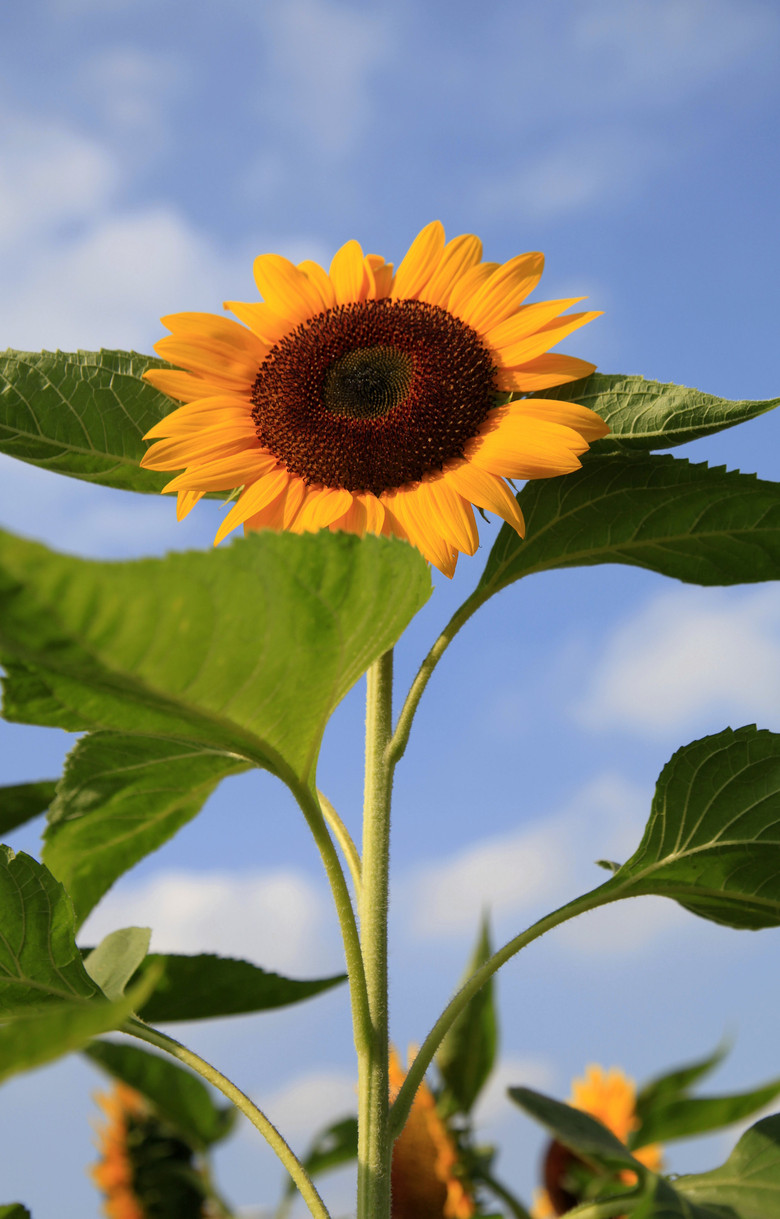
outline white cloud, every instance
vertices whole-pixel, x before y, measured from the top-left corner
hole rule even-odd
[[[676,735],[704,719],[711,725],[704,730],[757,721],[770,728],[780,723],[780,595],[775,586],[728,593],[718,590],[683,589],[657,598],[625,622],[609,640],[597,666],[589,689],[574,709],[575,718],[593,729],[617,728],[661,739]]]
[[[306,1143],[323,1128],[340,1119],[357,1113],[356,1079],[347,1072],[334,1069],[320,1069],[298,1076],[274,1093],[261,1097],[259,1102],[274,1124],[290,1139],[301,1144]]]
[[[83,943],[94,943],[111,931],[124,926],[152,926],[152,951],[192,954],[210,952],[247,959],[267,969],[295,976],[317,976],[343,968],[332,918],[328,917],[326,898],[304,875],[289,870],[240,874],[167,871],[140,885],[125,885],[110,892],[85,923],[81,937]]]
[[[549,1093],[554,1088],[555,1072],[550,1062],[542,1057],[532,1058],[514,1057],[510,1055],[501,1058],[494,1070],[474,1109],[474,1120],[481,1137],[489,1139],[495,1137],[494,1129],[502,1124],[508,1116],[516,1115],[518,1111],[507,1098],[507,1088],[522,1086]]]
[[[453,856],[419,871],[409,883],[408,901],[410,929],[419,936],[449,936],[472,932],[485,908],[490,910],[495,923],[503,924],[543,907],[550,908],[605,879],[593,865],[599,856],[623,860],[636,848],[646,816],[648,801],[640,792],[615,775],[606,775],[588,784],[565,808],[516,833],[499,836],[476,843]]]
[[[323,158],[342,157],[351,153],[369,125],[371,114],[370,83],[375,70],[391,51],[391,23],[381,11],[366,11],[325,0],[289,0],[283,5],[275,5],[262,10],[263,34],[270,51],[269,78],[264,107],[274,116],[275,126],[293,124]]]
[[[639,952],[647,948],[654,942],[675,933],[690,934],[694,928],[691,915],[675,902],[666,898],[644,896],[624,900],[586,913],[567,923],[556,931],[559,943],[579,956],[584,954],[606,958]]]
[[[156,150],[167,133],[168,121],[166,104],[172,93],[180,87],[185,75],[182,61],[169,52],[150,53],[131,46],[117,46],[101,50],[82,66],[79,73],[79,90],[99,109],[100,119],[127,134],[142,135]]]

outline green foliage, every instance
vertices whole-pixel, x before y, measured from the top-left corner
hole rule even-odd
[[[663,1103],[676,1097],[686,1095],[692,1085],[714,1070],[724,1059],[728,1050],[728,1045],[722,1045],[705,1057],[654,1078],[645,1083],[638,1092],[635,1109],[641,1124],[644,1120],[646,1115],[657,1103]],[[615,865],[615,871],[619,870],[619,865]]]
[[[436,1054],[436,1063],[445,1086],[439,1102],[442,1112],[447,1115],[456,1112],[469,1113],[493,1069],[498,1045],[498,1036],[494,997],[494,984],[492,976],[470,1002],[446,1034]],[[492,954],[488,920],[486,916],[482,921],[477,941],[461,982],[465,983]]]
[[[201,1151],[225,1137],[232,1128],[238,1112],[233,1108],[216,1106],[209,1089],[198,1077],[169,1059],[132,1045],[100,1041],[90,1045],[83,1051],[94,1063],[144,1096],[154,1107],[161,1117],[170,1122],[193,1148]]]
[[[780,736],[751,726],[733,730],[729,729],[686,746],[676,752],[659,777],[647,827],[637,851],[603,888],[605,894],[620,888],[620,896],[655,894],[671,897],[696,914],[728,926],[753,929],[780,925],[780,824],[777,813],[780,788]]]
[[[665,1142],[710,1132],[743,1120],[765,1107],[780,1094],[780,1079],[775,1079],[767,1084],[746,1092],[717,1096],[693,1097],[680,1096],[657,1102],[648,1113],[641,1128],[641,1143]]]
[[[87,1001],[95,998],[101,993],[85,968],[75,942],[75,928],[72,904],[63,887],[44,866],[24,853],[16,853],[3,846],[0,850],[0,988],[0,1017],[12,1016],[24,1011],[60,1001]]]
[[[32,353],[9,351],[0,356],[0,452],[54,471],[107,486],[143,492],[159,492],[169,479],[167,475],[141,469],[139,463],[147,447],[142,440],[143,435],[172,409],[172,401],[140,378],[145,369],[167,367],[166,363],[145,355],[123,351]]]
[[[54,798],[57,784],[55,780],[0,786],[0,834],[5,834],[46,811]]]
[[[524,576],[540,571],[608,563],[637,566],[688,582],[703,585],[726,585],[780,579],[780,486],[751,475],[689,462],[666,455],[591,459],[578,473],[528,483],[517,498],[527,523],[526,540],[521,540],[506,524],[501,528],[474,596],[481,601]]]
[[[544,391],[545,398],[577,402],[597,412],[610,426],[610,434],[592,445],[590,451],[595,454],[635,452],[674,447],[757,417],[780,404],[780,399],[760,401],[728,401],[687,387],[650,381],[638,376],[615,375],[595,373],[586,379]]]
[[[371,662],[391,646],[430,594],[430,578],[424,558],[407,544],[389,539],[324,533],[301,536],[263,532],[211,553],[170,554],[166,559],[115,563],[89,562],[61,555],[6,534],[0,535],[0,651],[7,668],[5,709],[9,719],[75,729],[109,729],[199,744],[269,768],[289,782],[311,783],[322,734],[332,710]]]
[[[31,1219],[30,1211],[20,1203],[15,1203],[6,1205],[0,1205],[0,1219]]]
[[[149,970],[154,970],[158,979],[155,988],[139,1013],[144,1020],[153,1024],[213,1018],[269,1010],[305,1000],[343,983],[347,977],[343,974],[312,980],[293,980],[262,969],[246,961],[205,954],[194,956],[149,954],[135,980],[143,978]]]
[[[123,996],[127,985],[148,953],[151,931],[147,928],[130,927],[115,931],[106,936],[84,959],[85,970],[108,999],[117,999]]]
[[[507,1092],[510,1098],[536,1121],[543,1125],[555,1139],[576,1153],[589,1164],[623,1170],[633,1170],[641,1179],[648,1171],[615,1135],[591,1115],[525,1087],[510,1087]]]
[[[674,1180],[675,1189],[690,1203],[730,1208],[726,1213],[737,1219],[772,1219],[780,1213],[780,1115],[774,1115],[757,1123],[742,1136],[727,1161],[719,1168],[707,1173],[682,1176]]]
[[[70,754],[52,806],[45,836],[44,861],[67,884],[80,923],[119,876],[170,838],[200,810],[221,779],[247,769],[247,763],[234,756],[174,740],[104,731],[82,737]]]

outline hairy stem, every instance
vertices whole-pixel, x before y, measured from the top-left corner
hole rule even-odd
[[[323,814],[330,830],[341,849],[351,874],[357,900],[359,907],[362,882],[362,864],[359,852],[348,830],[334,807],[324,794],[318,790],[318,797]]]
[[[237,1108],[242,1112],[264,1137],[292,1178],[315,1219],[330,1219],[328,1211],[307,1172],[277,1129],[259,1108],[231,1081],[209,1063],[174,1039],[147,1025],[136,1017],[130,1017],[121,1030],[163,1050],[190,1068],[218,1090]]]
[[[393,653],[389,651],[373,664],[367,674],[366,716],[366,759],[363,834],[362,889],[360,908],[361,941],[371,1025],[371,1038],[368,1050],[359,1056],[358,1219],[388,1219],[390,1212],[390,1170],[391,1142],[389,1129],[387,916],[388,907],[389,845],[392,766],[387,753],[392,730],[392,695]]]

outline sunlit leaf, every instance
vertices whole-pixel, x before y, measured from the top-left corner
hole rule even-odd
[[[643,457],[593,458],[577,473],[528,483],[518,497],[528,526],[525,541],[506,525],[500,530],[474,597],[481,601],[523,576],[540,571],[608,563],[634,565],[698,585],[726,585],[780,579],[780,486],[748,474],[691,463],[668,455]]]
[[[97,731],[82,738],[71,752],[49,814],[43,858],[49,867],[67,885],[80,923],[117,878],[175,834],[177,830],[197,814],[222,778],[246,770],[247,763],[233,755],[217,752],[200,745],[154,737]]]
[[[57,783],[55,779],[0,787],[0,835],[3,835],[46,811],[54,799]]]
[[[137,353],[120,351],[33,353],[10,351],[0,355],[0,452],[51,470],[112,487],[144,492],[159,492],[169,477],[138,466],[146,447],[142,435],[171,410],[172,401],[139,378],[148,367],[167,367],[162,361]]]
[[[622,895],[653,894],[671,897],[697,915],[734,927],[754,929],[780,925],[780,735],[749,726],[703,738],[678,750],[660,774],[644,836],[636,852],[604,887],[605,892],[620,890]]]
[[[195,1149],[203,1149],[225,1137],[231,1131],[237,1111],[233,1108],[221,1107],[216,1104],[209,1089],[199,1078],[171,1060],[136,1046],[123,1043],[101,1041],[92,1043],[83,1052],[97,1065],[147,1098],[161,1116],[170,1122]]]
[[[159,972],[156,986],[139,1013],[144,1020],[155,1024],[212,1018],[270,1010],[305,1000],[343,983],[347,979],[345,974],[309,980],[294,980],[262,969],[246,961],[207,954],[188,956],[172,954],[149,954],[137,976],[140,980],[151,968]]]
[[[85,970],[107,998],[118,999],[124,995],[126,987],[148,953],[151,932],[149,928],[128,927],[109,933],[84,959]]]
[[[327,533],[300,536],[262,532],[211,553],[170,554],[167,558],[120,563],[91,562],[64,556],[6,534],[0,536],[0,652],[7,663],[5,710],[8,719],[82,729],[108,729],[201,744],[269,768],[291,783],[311,783],[323,730],[333,709],[370,663],[392,645],[431,592],[426,561],[406,543],[391,539]]]
[[[780,1115],[774,1115],[757,1123],[742,1136],[728,1159],[721,1167],[706,1173],[682,1176],[675,1179],[674,1185],[679,1194],[692,1203],[724,1208],[725,1213],[739,1219],[773,1219],[780,1214]]]
[[[593,454],[643,451],[674,447],[757,417],[780,404],[780,399],[757,401],[732,401],[716,397],[688,387],[645,380],[643,377],[596,373],[585,379],[545,391],[543,397],[576,402],[592,409],[610,425],[610,434],[590,447]]]
[[[445,1035],[436,1054],[436,1064],[446,1086],[440,1101],[448,1112],[469,1113],[493,1069],[498,1043],[493,981],[492,976],[470,1002]],[[482,921],[477,941],[462,980],[463,984],[492,954],[488,921],[485,916]]]

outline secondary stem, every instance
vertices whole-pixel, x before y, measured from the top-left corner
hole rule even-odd
[[[147,1025],[134,1016],[123,1027],[123,1031],[163,1050],[189,1067],[217,1089],[243,1113],[265,1138],[291,1176],[315,1219],[329,1219],[329,1213],[307,1172],[277,1129],[255,1104],[231,1081],[204,1059],[171,1037]]]
[[[367,675],[366,716],[366,760],[363,829],[362,886],[360,905],[361,942],[371,1027],[369,1048],[358,1056],[359,1072],[358,1219],[388,1219],[390,1212],[390,1169],[391,1141],[389,1128],[388,1053],[389,1047],[387,941],[390,815],[392,771],[388,750],[392,732],[392,701],[393,655],[390,650],[372,664]]]

